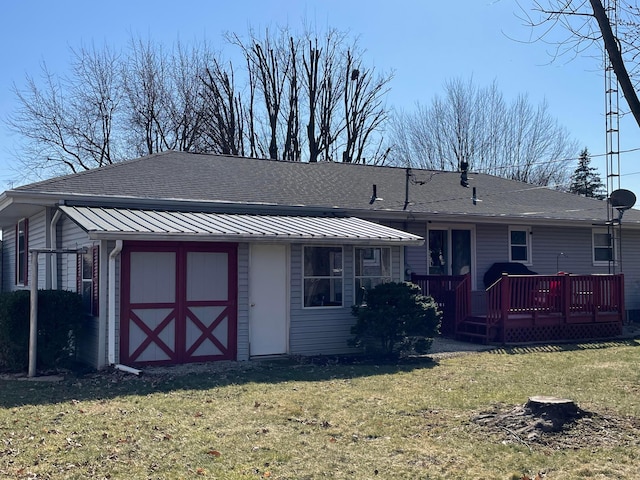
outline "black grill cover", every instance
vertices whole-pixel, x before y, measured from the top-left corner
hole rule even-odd
[[[496,262],[485,272],[483,279],[485,288],[487,288],[500,278],[503,273],[518,275],[536,275],[537,273],[531,270],[521,263],[515,262]]]

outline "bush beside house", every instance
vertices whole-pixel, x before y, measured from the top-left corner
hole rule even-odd
[[[349,340],[349,344],[356,347],[362,347],[369,354],[389,356],[416,353],[421,355],[430,349],[433,337],[438,334],[441,320],[441,314],[432,298],[423,295],[419,286],[405,282],[390,282],[380,284],[367,291],[365,304],[352,306],[352,314],[358,318],[351,330],[355,337]]]
[[[53,369],[63,366],[74,359],[76,340],[85,320],[85,316],[81,296],[73,292],[58,290],[39,290],[38,295],[38,328],[37,369]],[[26,370],[28,366],[30,315],[30,291],[15,291],[0,294],[0,368],[15,371]]]

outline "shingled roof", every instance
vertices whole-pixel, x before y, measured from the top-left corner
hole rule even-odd
[[[571,221],[590,223],[604,222],[608,216],[606,202],[484,174],[470,172],[468,189],[460,185],[460,173],[412,169],[408,177],[406,168],[325,162],[305,163],[177,152],[164,152],[92,170],[27,185],[5,192],[5,196],[20,195],[53,196],[68,200],[86,201],[92,199],[101,203],[154,201],[158,204],[184,201],[218,205],[287,207],[291,206],[315,209],[339,210],[350,214],[367,216],[428,215],[474,219],[528,219],[532,221]],[[631,210],[625,214],[625,224],[640,226],[640,210]],[[370,203],[375,184],[378,200]],[[471,200],[475,186],[477,201]]]

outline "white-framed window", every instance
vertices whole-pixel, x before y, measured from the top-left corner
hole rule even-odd
[[[609,231],[606,229],[594,229],[592,232],[592,241],[593,263],[596,266],[600,265],[603,266],[607,266],[611,262],[616,260],[615,241],[615,237],[613,229]]]
[[[475,250],[474,230],[472,226],[462,225],[429,224],[427,237],[428,275],[462,275],[471,273],[473,269]]]
[[[343,250],[341,246],[303,246],[303,307],[343,307]]]
[[[531,231],[530,227],[509,227],[509,256],[510,262],[518,262],[527,265],[532,265],[531,246]]]
[[[21,219],[16,226],[16,244],[15,248],[16,254],[15,264],[16,272],[16,276],[15,281],[17,285],[28,285],[28,279],[28,219]]]
[[[356,247],[354,250],[354,260],[355,294],[356,304],[361,305],[364,299],[364,292],[368,289],[370,289],[381,283],[390,282],[392,278],[391,269],[391,248],[387,247]]]

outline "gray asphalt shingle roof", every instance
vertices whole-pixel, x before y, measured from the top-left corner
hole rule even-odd
[[[223,202],[346,209],[355,214],[360,211],[403,212],[406,196],[406,168],[325,162],[304,163],[175,152],[165,152],[76,174],[52,179],[16,188],[16,192],[59,195],[63,198],[80,195],[103,197],[128,197],[133,199],[184,200],[202,202]],[[492,217],[567,220],[602,222],[608,217],[605,202],[483,174],[469,173],[469,188],[461,187],[459,173],[413,169],[409,178],[409,203],[405,212],[476,217]],[[633,210],[625,214],[625,222],[640,224],[640,211]],[[373,185],[377,185],[377,196],[383,199],[370,204]],[[479,199],[474,206],[472,199],[473,186]]]

